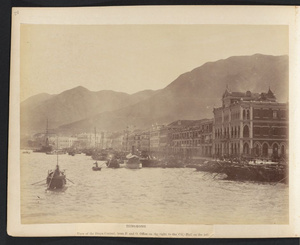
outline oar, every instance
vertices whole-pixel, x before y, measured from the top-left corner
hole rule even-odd
[[[76,184],[74,182],[67,178],[66,177],[67,180],[74,184]]]
[[[46,180],[47,179],[43,179],[43,180],[36,182],[30,185],[34,185]]]

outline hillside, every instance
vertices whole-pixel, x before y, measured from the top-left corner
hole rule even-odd
[[[54,128],[90,117],[90,116],[108,111],[112,111],[136,103],[142,99],[151,96],[156,92],[150,90],[131,95],[124,93],[104,90],[96,92],[91,91],[81,86],[65,91],[57,95],[40,94],[33,96],[21,103],[21,126],[23,135],[24,134],[45,131],[47,118],[49,123],[49,128]]]
[[[227,85],[231,91],[237,91],[267,92],[270,85],[279,102],[286,102],[288,97],[288,56],[273,56],[256,54],[252,56],[241,56],[231,57],[227,59],[207,63],[191,71],[181,75],[175,80],[162,90],[158,91],[147,98],[142,99],[138,102],[109,112],[100,113],[89,116],[85,119],[69,124],[62,125],[59,129],[62,131],[75,132],[82,132],[95,126],[104,130],[121,130],[125,129],[127,125],[134,125],[138,128],[145,128],[149,127],[154,123],[168,123],[180,119],[190,119],[213,118],[212,109],[221,105],[221,97]]]

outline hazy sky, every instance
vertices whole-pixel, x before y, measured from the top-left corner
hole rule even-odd
[[[21,101],[35,94],[42,93],[56,94],[68,89],[81,85],[92,91],[111,90],[132,93],[147,89],[159,89],[165,87],[181,74],[200,66],[205,63],[238,55],[251,55],[257,53],[273,55],[281,55],[288,54],[288,26],[219,25],[21,25]]]

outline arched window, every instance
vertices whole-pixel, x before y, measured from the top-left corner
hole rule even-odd
[[[244,138],[248,138],[249,136],[249,127],[246,125],[245,124],[243,131],[243,136]]]
[[[243,119],[246,119],[246,112],[247,111],[243,110]]]
[[[285,146],[283,144],[281,147],[281,156],[285,156],[286,152],[285,154]]]
[[[269,156],[268,155],[268,144],[266,143],[264,143],[262,147],[262,155],[265,157]]]
[[[255,152],[254,150],[255,153],[255,156],[260,156],[260,148],[258,144],[256,144],[255,148]]]
[[[245,143],[243,147],[243,153],[245,154],[249,154],[249,147],[248,143]]]
[[[273,147],[272,151],[273,157],[278,157],[278,145],[276,142],[274,145],[273,143]]]
[[[250,112],[251,111],[247,110],[247,119],[250,119]]]

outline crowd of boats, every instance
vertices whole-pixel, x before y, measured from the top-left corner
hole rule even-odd
[[[92,168],[93,171],[100,171],[104,167],[117,169],[118,168],[138,169],[145,168],[193,168],[198,171],[213,173],[215,173],[215,175],[224,174],[224,179],[230,180],[241,181],[269,182],[278,183],[288,183],[288,162],[283,159],[277,161],[246,158],[230,158],[214,159],[210,158],[188,159],[183,159],[170,155],[159,158],[153,156],[146,152],[140,152],[138,155],[133,148],[131,152],[115,151],[111,149],[105,150],[87,149],[79,151],[73,149],[57,150],[49,151],[45,148],[33,152],[43,152],[49,155],[69,154],[70,156],[74,156],[77,154],[84,154],[91,157],[94,160]],[[65,172],[60,170],[57,156],[57,162],[55,170],[49,170],[46,179],[47,189],[52,190],[62,189],[65,186],[67,178]],[[30,151],[23,151],[24,155],[30,153]]]

